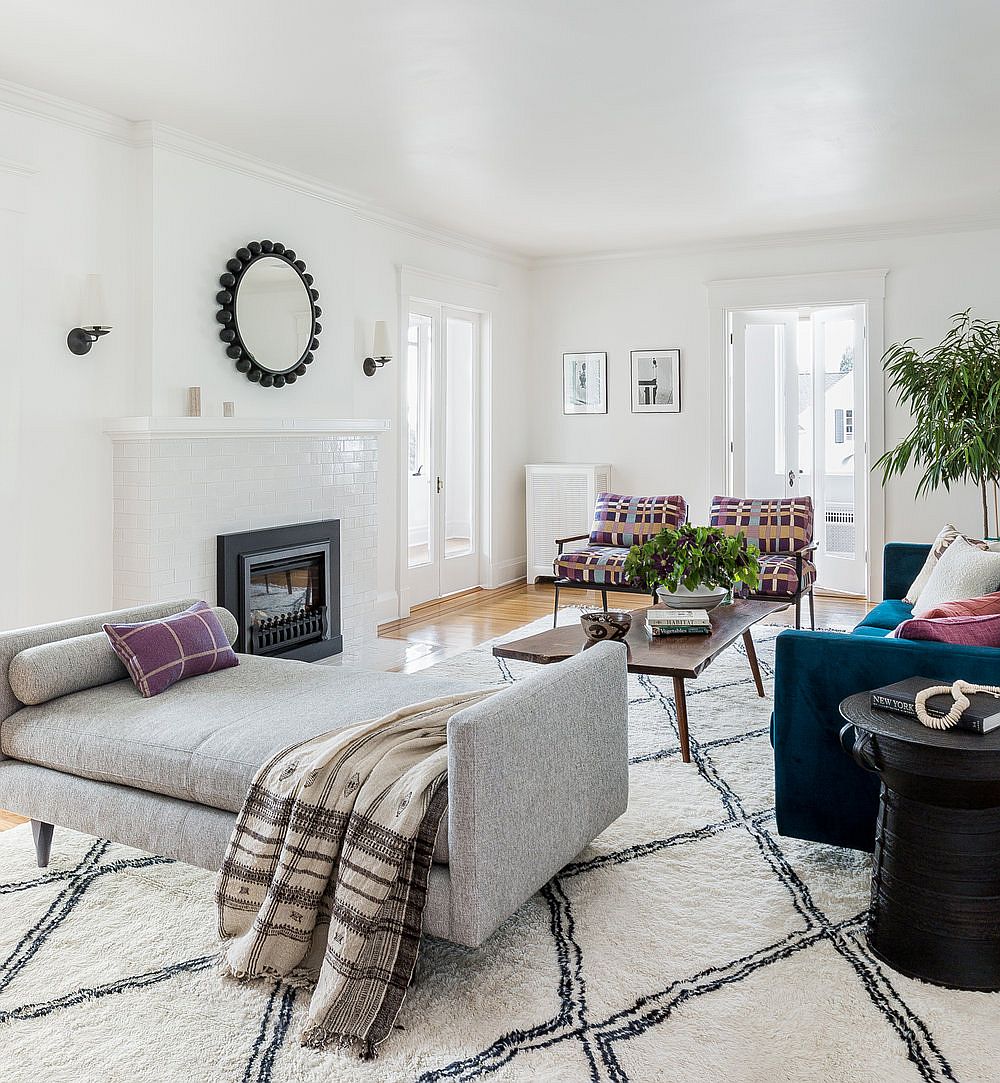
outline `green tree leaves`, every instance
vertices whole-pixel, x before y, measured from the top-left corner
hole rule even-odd
[[[911,466],[922,470],[915,493],[920,497],[942,486],[948,491],[952,483],[973,482],[981,489],[985,536],[989,534],[987,489],[1000,478],[1000,322],[974,319],[970,310],[952,316],[953,324],[940,344],[920,352],[912,339],[890,346],[883,356],[883,367],[898,403],[909,408],[914,424],[909,434],[875,463],[872,470],[881,469],[883,486],[894,476],[901,475]]]

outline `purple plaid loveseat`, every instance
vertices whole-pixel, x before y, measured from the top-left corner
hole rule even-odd
[[[682,496],[629,496],[611,493],[599,493],[596,502],[591,533],[556,539],[558,554],[554,562],[555,588],[553,627],[557,620],[560,590],[566,588],[597,590],[601,593],[603,606],[607,612],[607,590],[647,594],[645,588],[634,586],[626,580],[624,572],[625,561],[631,547],[645,542],[664,528],[676,529],[686,521],[688,505]],[[564,552],[565,544],[586,539],[587,544],[579,549]]]

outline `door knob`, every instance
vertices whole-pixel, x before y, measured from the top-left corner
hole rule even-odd
[[[790,487],[794,487],[795,477],[794,470],[790,469],[788,473],[788,483]]]

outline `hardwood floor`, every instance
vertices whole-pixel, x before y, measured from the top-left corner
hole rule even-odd
[[[455,656],[497,636],[505,634],[552,612],[553,590],[550,584],[527,584],[519,582],[493,590],[477,590],[419,606],[407,619],[380,626],[379,638],[390,642],[398,649],[389,668],[402,672],[418,672],[444,659]],[[817,627],[851,628],[860,620],[868,607],[862,599],[816,596]],[[595,592],[566,591],[563,596],[566,603],[600,606],[600,595]],[[634,594],[609,594],[609,607],[633,609],[643,605],[643,598]],[[0,810],[0,831],[25,822],[24,818]],[[790,609],[776,615],[767,623],[794,624],[794,612]]]
[[[404,660],[391,668],[404,672],[415,672],[552,613],[553,589],[550,584],[515,583],[495,590],[478,590],[418,607],[407,619],[380,626],[379,637],[404,643]],[[817,626],[851,628],[861,619],[868,606],[863,599],[816,595]],[[601,601],[598,592],[564,591],[561,599],[567,604],[588,604],[599,608]],[[644,603],[642,597],[634,594],[609,594],[609,607],[636,609]],[[770,623],[794,625],[794,611],[790,609],[775,616]]]

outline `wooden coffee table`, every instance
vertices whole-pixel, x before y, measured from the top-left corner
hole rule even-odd
[[[763,698],[765,694],[750,629],[758,622],[788,607],[788,601],[738,600],[731,605],[717,607],[710,615],[712,634],[664,637],[652,639],[646,633],[646,609],[633,611],[631,628],[625,640],[628,671],[672,678],[683,762],[690,762],[690,752],[685,681],[696,678],[721,652],[742,636],[758,695]],[[577,654],[590,645],[579,623],[550,629],[532,636],[494,646],[493,654],[498,657],[543,664],[559,662]]]

